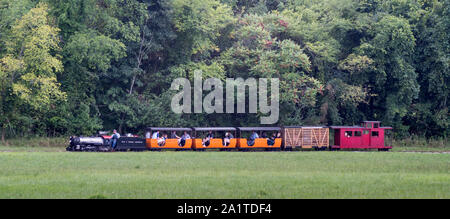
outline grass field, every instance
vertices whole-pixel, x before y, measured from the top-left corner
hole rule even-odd
[[[171,152],[85,153],[53,152],[39,152],[37,148],[35,152],[0,152],[0,198],[213,198],[217,199],[222,198],[450,198],[450,154],[382,152]]]

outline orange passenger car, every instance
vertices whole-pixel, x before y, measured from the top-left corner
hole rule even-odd
[[[170,149],[186,150],[192,148],[193,139],[192,138],[192,129],[188,128],[179,128],[157,127],[147,128],[146,137],[146,147],[151,150]],[[159,132],[158,138],[152,138],[156,132]],[[167,135],[167,139],[161,139],[166,135]],[[186,134],[186,138],[184,140],[183,135]]]
[[[281,127],[238,127],[240,139],[239,137],[238,142],[238,148],[243,149],[263,148],[264,149],[277,149],[275,150],[281,149],[282,140],[281,135]],[[250,137],[255,134],[256,138],[254,140]],[[271,140],[271,136],[275,133],[275,138]]]
[[[199,150],[208,149],[220,149],[224,150],[231,149],[236,149],[237,145],[236,128],[230,127],[196,127],[193,128],[195,139],[194,137],[193,149]],[[231,134],[230,136],[226,136],[226,133]]]

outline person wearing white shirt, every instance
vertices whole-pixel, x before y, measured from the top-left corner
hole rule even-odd
[[[153,139],[158,139],[160,137],[159,132],[160,131],[157,131],[153,133],[152,138]]]

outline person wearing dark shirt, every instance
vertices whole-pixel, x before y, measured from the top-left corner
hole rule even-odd
[[[205,138],[204,138],[202,142],[204,148],[205,147],[206,147],[210,145],[210,140],[214,138],[214,136],[212,132],[213,131],[209,131]]]
[[[269,146],[273,146],[275,144],[275,140],[277,136],[276,132],[275,134],[274,132],[273,134],[270,138],[269,137],[267,141]]]
[[[267,138],[267,136],[266,132],[263,132],[262,134],[262,138]]]
[[[171,134],[171,139],[178,139],[181,137],[177,136],[177,135],[175,131],[174,130]]]

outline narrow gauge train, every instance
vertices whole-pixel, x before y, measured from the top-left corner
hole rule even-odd
[[[380,151],[387,151],[393,147],[385,145],[385,130],[393,128],[381,126],[379,121],[365,121],[359,126],[334,126],[324,127],[316,126],[312,127],[304,126],[264,127],[205,127],[183,128],[153,127],[146,130],[146,138],[141,138],[137,136],[131,137],[120,137],[114,151],[135,151],[154,150],[158,151],[167,149],[204,151],[210,149],[218,149],[223,151],[234,150],[247,151],[259,149],[270,151],[277,150],[291,150],[297,148],[310,148],[318,150],[363,149],[377,149]],[[96,137],[71,137],[67,151],[111,151],[111,136],[102,134]],[[159,132],[160,137],[163,133],[171,137],[162,141],[150,138],[155,132]],[[332,130],[334,135],[334,144],[330,144],[330,130]],[[182,141],[180,140],[183,135],[190,136]],[[231,137],[225,142],[225,133]],[[248,138],[252,135],[257,138]],[[204,138],[208,135],[208,139]]]

